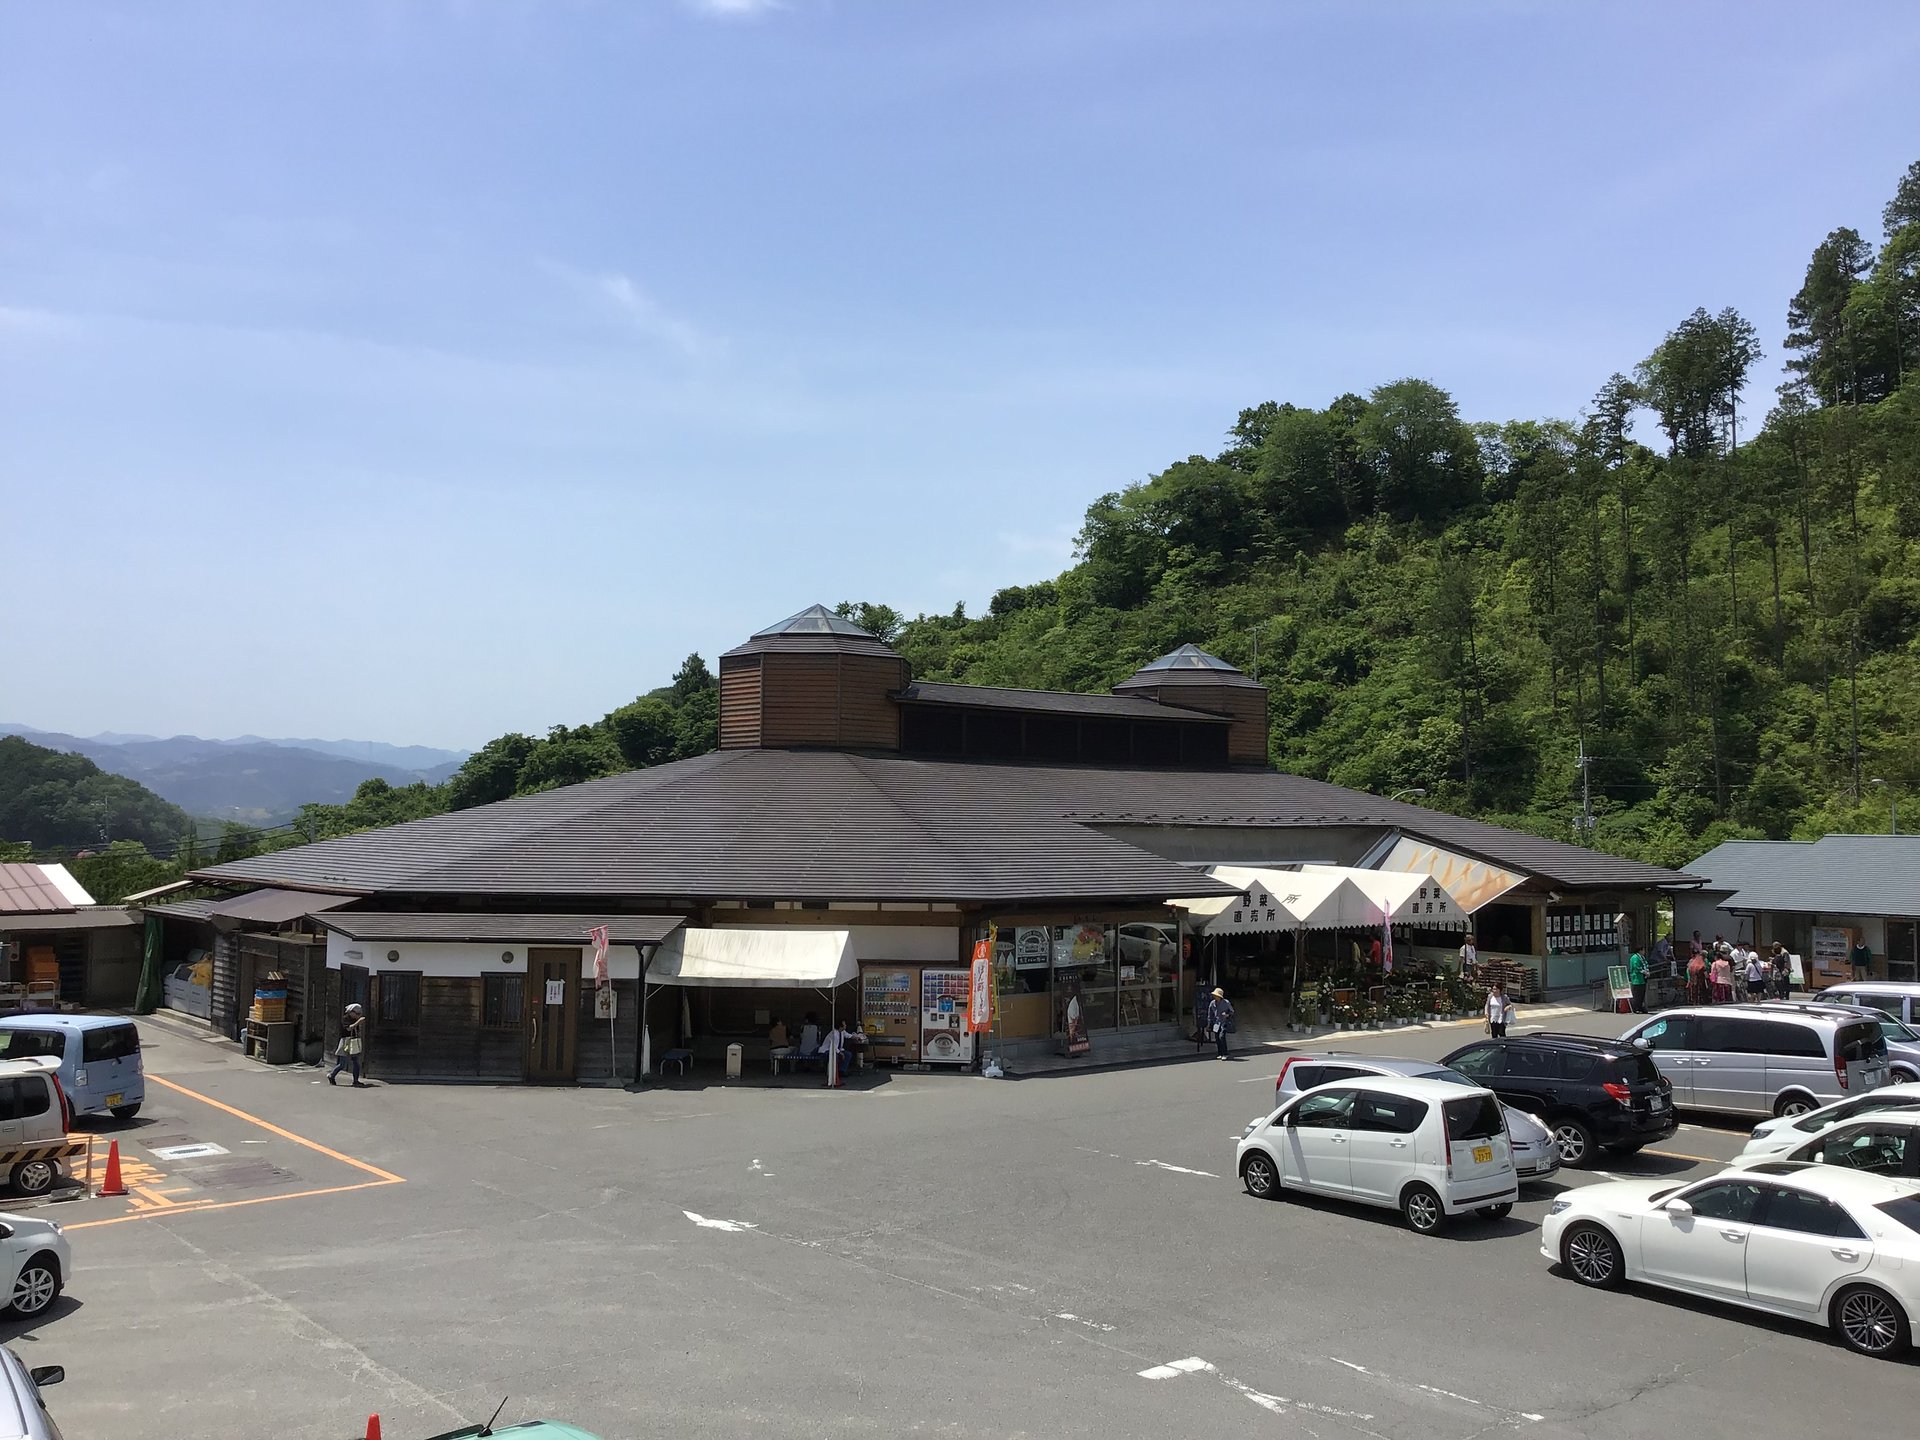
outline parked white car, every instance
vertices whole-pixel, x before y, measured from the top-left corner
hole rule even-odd
[[[1881,1110],[1920,1109],[1920,1084],[1909,1083],[1884,1086],[1860,1096],[1836,1102],[1799,1115],[1786,1115],[1763,1121],[1756,1125],[1737,1159],[1742,1164],[1784,1155],[1836,1124]]]
[[[1599,1184],[1567,1192],[1553,1202],[1543,1223],[1541,1253],[1582,1285],[1608,1289],[1630,1279],[1830,1327],[1850,1349],[1875,1358],[1896,1358],[1912,1344],[1911,1319],[1920,1303],[1920,1183],[1834,1166],[1772,1164],[1766,1174],[1734,1169],[1682,1187],[1642,1181]]]
[[[1800,1163],[1835,1165],[1920,1182],[1920,1109],[1895,1109],[1873,1110],[1822,1128],[1820,1132],[1778,1155],[1742,1156],[1733,1161],[1736,1167],[1766,1173],[1787,1173]]]
[[[1393,1075],[1437,1080],[1472,1089],[1481,1088],[1477,1082],[1459,1071],[1433,1061],[1350,1052],[1305,1052],[1286,1058],[1276,1081],[1276,1106],[1293,1093],[1360,1076]],[[1547,1127],[1527,1112],[1501,1102],[1518,1178],[1522,1183],[1549,1179],[1558,1173],[1561,1162],[1559,1145]]]
[[[1473,1211],[1491,1218],[1504,1218],[1518,1197],[1518,1180],[1501,1105],[1491,1091],[1427,1079],[1358,1076],[1352,1080],[1320,1086],[1285,1101],[1274,1111],[1249,1123],[1236,1150],[1236,1169],[1250,1195],[1274,1200],[1290,1189],[1398,1209],[1417,1233],[1432,1234],[1450,1217]]]
[[[22,1317],[37,1315],[49,1307],[65,1287],[71,1272],[71,1250],[59,1224],[12,1213],[0,1213],[0,1280],[5,1282],[8,1299],[5,1308],[9,1314]]]

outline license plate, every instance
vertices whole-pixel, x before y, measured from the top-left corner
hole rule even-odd
[[[108,1107],[113,1107],[121,1105],[124,1099],[124,1092],[117,1092],[108,1095],[105,1102]]]
[[[1491,1146],[1473,1147],[1472,1154],[1473,1163],[1480,1164],[1490,1163],[1493,1158],[1493,1151]]]
[[[1666,1110],[1670,1103],[1669,1097],[1657,1095],[1651,1100],[1651,1109],[1656,1112]]]

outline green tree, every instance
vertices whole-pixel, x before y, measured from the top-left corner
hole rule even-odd
[[[1427,380],[1407,378],[1374,389],[1354,432],[1355,441],[1373,476],[1375,504],[1397,519],[1418,519],[1437,527],[1455,510],[1476,496],[1481,484],[1481,460],[1471,428],[1462,422],[1452,396]]]
[[[460,810],[509,798],[518,792],[521,773],[539,743],[522,733],[511,732],[488,743],[469,757],[447,784],[449,810]]]
[[[679,741],[677,728],[678,714],[675,707],[658,698],[642,698],[608,714],[603,723],[623,760],[631,767],[647,767],[664,763],[674,758]]]

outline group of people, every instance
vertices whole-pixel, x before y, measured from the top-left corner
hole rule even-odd
[[[788,1059],[801,1065],[823,1064],[833,1085],[843,1085],[851,1033],[837,1018],[823,1035],[816,1014],[808,1012],[804,1017],[796,1045],[783,1018],[775,1018],[768,1034],[770,1062],[776,1073],[782,1059]]]
[[[1655,944],[1651,961],[1637,948],[1629,957],[1628,974],[1634,1011],[1645,1013],[1649,977],[1656,973],[1684,981],[1687,1004],[1729,1003],[1739,998],[1751,1001],[1788,998],[1792,985],[1791,958],[1783,943],[1775,940],[1765,954],[1745,941],[1729,942],[1717,934],[1709,945],[1696,930],[1690,941],[1678,946],[1670,934]]]

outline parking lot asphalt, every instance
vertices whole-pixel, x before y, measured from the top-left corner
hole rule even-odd
[[[39,1211],[70,1226],[77,1271],[66,1295],[32,1326],[0,1321],[0,1335],[32,1364],[65,1364],[69,1380],[47,1397],[72,1437],[358,1436],[374,1411],[393,1440],[486,1419],[567,1418],[604,1437],[749,1435],[1160,1436],[1228,1428],[1249,1434],[1400,1437],[1828,1434],[1834,1427],[1904,1434],[1920,1366],[1856,1358],[1816,1330],[1648,1291],[1584,1292],[1538,1256],[1538,1222],[1554,1193],[1598,1179],[1591,1171],[1530,1187],[1506,1221],[1461,1220],[1433,1239],[1414,1236],[1390,1213],[1313,1200],[1255,1201],[1233,1179],[1233,1147],[1244,1122],[1269,1108],[1279,1053],[1017,1079],[880,1073],[845,1091],[696,1080],[651,1092],[407,1085],[328,1089],[311,1068],[265,1069],[170,1024],[143,1024],[152,1088],[126,1153],[148,1134],[227,1150],[156,1165],[173,1206],[84,1199]],[[1751,1121],[1687,1116],[1677,1136],[1611,1173],[1690,1178],[1737,1152]],[[1478,1032],[1460,1025],[1322,1038],[1310,1045],[1437,1058]],[[1550,1025],[1617,1034],[1622,1017],[1574,1014]],[[253,1166],[225,1187],[191,1172],[206,1163]]]

